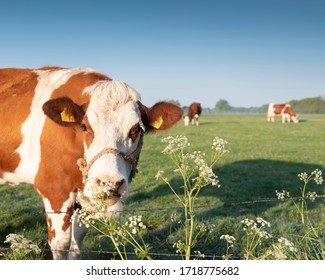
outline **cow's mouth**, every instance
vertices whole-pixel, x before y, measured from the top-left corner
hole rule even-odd
[[[88,196],[83,193],[84,192],[79,191],[77,198],[77,202],[84,208],[87,208],[87,211],[92,212],[94,213],[88,213],[91,214],[95,214],[95,212],[109,211],[109,208],[121,200],[121,194],[119,193],[117,188],[99,188],[95,190],[93,190],[92,196]]]

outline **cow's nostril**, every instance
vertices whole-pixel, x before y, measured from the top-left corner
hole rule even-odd
[[[109,187],[113,188],[117,190],[118,189],[124,184],[125,180],[123,179],[118,181],[106,178],[101,178],[103,179],[96,179],[96,184],[101,187]]]
[[[116,186],[119,188],[123,185],[125,180],[123,179],[121,180],[117,182],[116,181]]]

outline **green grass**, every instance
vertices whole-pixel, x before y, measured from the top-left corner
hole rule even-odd
[[[299,124],[282,124],[279,119],[274,123],[267,123],[265,115],[202,115],[200,127],[192,126],[184,127],[182,121],[170,130],[163,133],[146,135],[143,150],[140,157],[139,172],[131,184],[129,198],[125,204],[125,211],[123,215],[141,215],[150,227],[145,237],[154,252],[160,254],[157,258],[178,258],[173,255],[169,257],[164,254],[176,254],[172,244],[182,237],[182,229],[170,221],[170,214],[183,212],[177,207],[174,196],[167,186],[154,178],[158,170],[164,170],[172,185],[182,187],[181,178],[175,175],[171,160],[160,152],[165,148],[160,139],[169,135],[186,135],[191,145],[189,151],[195,150],[209,153],[213,137],[218,136],[228,141],[230,151],[214,169],[221,182],[221,188],[209,187],[202,190],[198,201],[197,220],[217,225],[215,232],[207,235],[196,245],[198,250],[206,254],[221,257],[225,252],[225,242],[220,240],[220,236],[227,233],[235,236],[239,240],[242,235],[240,221],[245,218],[262,217],[272,224],[270,231],[274,236],[283,236],[291,240],[300,238],[306,233],[306,229],[302,227],[292,202],[259,202],[263,198],[276,198],[275,191],[287,190],[294,196],[299,196],[302,185],[297,174],[304,171],[309,173],[317,168],[324,171],[325,147],[325,131],[323,127],[325,122],[325,115],[303,115]],[[43,246],[46,246],[46,229],[41,200],[31,186],[25,185],[14,187],[5,185],[0,187],[0,248],[7,233],[21,233]],[[308,203],[308,215],[317,229],[317,234],[323,230],[325,218],[324,199],[320,198],[313,202]],[[100,238],[96,232],[90,231],[85,240],[85,250],[98,250],[109,251],[113,248],[108,240]],[[314,251],[315,244],[310,241],[309,234],[304,249],[316,258],[320,257]],[[84,254],[85,259],[110,258],[109,254]],[[310,184],[309,189],[324,195],[324,185]],[[241,258],[243,249],[239,245],[233,249],[234,257]],[[318,247],[325,248],[325,239],[324,234],[318,234]]]

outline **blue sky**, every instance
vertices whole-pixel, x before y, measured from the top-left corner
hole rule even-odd
[[[102,0],[56,1],[19,1],[14,0],[1,3],[0,16],[1,35],[0,54],[0,67],[24,67],[35,68],[50,65],[69,67],[90,67],[110,76],[114,79],[127,82],[141,93],[143,103],[150,105],[161,100],[171,99],[178,100],[183,106],[195,102],[201,102],[203,106],[213,108],[219,99],[226,99],[232,106],[241,107],[259,106],[271,102],[286,102],[293,99],[300,99],[308,97],[325,96],[325,0],[319,0],[194,0],[180,1],[175,0],[153,1]]]

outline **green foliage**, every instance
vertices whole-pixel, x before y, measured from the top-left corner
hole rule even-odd
[[[216,112],[225,112],[230,111],[232,107],[229,105],[231,104],[227,103],[229,102],[223,99],[221,99],[216,103],[215,108]]]
[[[300,100],[295,100],[287,101],[283,100],[278,102],[283,102],[291,104],[292,108],[294,109],[296,113],[300,114],[304,113],[305,114],[325,114],[325,101],[324,97],[317,97],[311,98],[307,98]],[[268,109],[268,104],[265,104],[259,107],[233,107],[229,105],[228,101],[224,100],[225,99],[220,99],[215,106],[215,112],[225,112],[248,113],[261,113],[266,114]],[[277,102],[276,99],[274,102]]]

